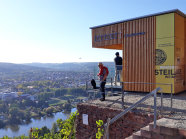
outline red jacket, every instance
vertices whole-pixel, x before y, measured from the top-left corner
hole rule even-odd
[[[104,80],[103,79],[106,73],[107,77],[109,73],[109,72],[107,67],[103,66],[102,68],[101,66],[99,73],[96,75],[100,76],[100,80]]]

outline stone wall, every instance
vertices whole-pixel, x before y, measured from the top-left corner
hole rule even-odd
[[[121,112],[123,111],[121,109],[111,108],[93,105],[91,105],[87,103],[82,103],[77,105],[77,110],[78,108],[79,115],[76,122],[77,124],[76,131],[76,138],[79,139],[95,139],[96,137],[97,128],[96,121],[99,120],[103,120],[103,121],[105,124],[108,118],[112,118]],[[124,138],[129,136],[134,132],[140,130],[140,128],[145,126],[149,124],[149,123],[153,121],[153,115],[143,113],[136,110],[129,112],[124,116],[111,125],[110,126],[109,131],[109,135],[110,139],[124,139]],[[87,119],[86,119],[88,115],[88,121],[86,121]],[[84,119],[83,117],[84,115]]]

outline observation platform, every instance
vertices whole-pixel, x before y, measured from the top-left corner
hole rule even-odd
[[[88,101],[84,103],[88,103],[89,105],[93,105],[106,107],[113,108],[122,109],[122,110],[127,108],[134,104],[141,99],[147,95],[149,93],[139,92],[123,92],[122,85],[120,85],[120,82],[116,82],[116,86],[114,83],[111,78],[111,80],[107,81],[106,86],[105,84],[106,100],[104,101],[100,101],[99,99],[93,98],[92,100],[88,100]],[[186,120],[186,91],[174,95],[170,94],[157,93],[157,112],[165,117],[174,117],[179,119],[180,117],[178,116],[184,116]],[[155,98],[151,97],[141,104],[139,104],[137,108],[134,109],[144,111],[148,113],[153,112],[154,100],[154,99]],[[98,79],[96,83],[98,88],[99,89],[90,89],[90,84],[88,90],[87,88],[87,92],[91,91],[95,93],[95,94],[99,94],[101,95],[99,88],[99,82]]]
[[[86,138],[90,138],[94,139],[97,128],[96,121],[103,120],[104,124],[106,123],[108,118],[112,118],[126,109],[147,95],[149,93],[127,92],[123,92],[124,96],[122,96],[122,93],[117,93],[117,96],[113,96],[111,91],[107,91],[106,101],[100,101],[98,98],[93,100],[89,100],[83,103],[78,104],[77,108],[80,114],[78,118],[78,123],[77,121],[78,129],[78,133],[76,137]],[[119,119],[109,127],[109,135],[111,139],[116,139],[114,138],[121,139],[131,136],[133,133],[137,132],[142,128],[153,122],[154,114],[154,100],[153,95],[135,108]],[[172,96],[172,109],[171,106],[171,94],[164,94],[161,102],[161,94],[157,94],[157,113],[158,119],[166,119],[162,121],[175,121],[171,123],[167,123],[157,120],[157,126],[168,126],[168,128],[183,129],[186,134],[186,92],[181,92],[183,93],[176,94]],[[87,123],[83,123],[84,119],[83,120],[83,115],[87,115]],[[122,97],[124,99],[122,103],[122,101]]]
[[[172,96],[172,109],[171,106],[171,95],[169,94],[163,94],[163,99],[162,97],[163,103],[162,107],[161,104],[161,94],[157,94],[157,108],[158,114],[162,115],[163,117],[167,117],[167,118],[171,117],[177,119],[185,119],[185,124],[186,122],[186,92],[183,92]],[[92,100],[88,100],[85,104],[98,106],[111,108],[122,109],[123,111],[122,102],[122,96],[121,92],[117,94],[119,95],[118,96],[106,96],[106,100],[105,101],[101,101],[98,99]],[[128,108],[129,107],[147,95],[147,93],[145,93],[139,92],[141,93],[133,92],[124,92],[124,109]],[[139,111],[149,113],[153,113],[154,100],[153,97],[151,97],[145,101],[141,104],[139,104],[137,108],[134,109],[134,111]],[[108,95],[112,94],[109,92],[108,92]]]

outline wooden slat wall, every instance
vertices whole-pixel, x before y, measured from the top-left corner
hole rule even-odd
[[[124,67],[123,72],[123,76],[124,82],[140,82],[151,83],[155,83],[155,73],[154,75],[155,67],[155,22],[155,17],[148,17],[150,18],[145,18],[132,21],[124,22],[123,25],[123,30],[124,34],[130,34],[134,33],[145,32],[145,34],[143,35],[139,35],[128,37],[123,36],[124,40],[123,41],[123,59],[124,59],[123,63]],[[137,84],[124,84],[124,89],[128,91],[140,91],[147,92],[152,91],[155,87],[155,85]]]
[[[184,33],[185,32],[184,46],[184,52],[185,58],[184,59],[186,62],[186,16],[185,19],[185,27],[184,25],[185,29]],[[186,63],[184,69],[185,67],[185,81],[184,83],[185,87],[185,91],[186,89]]]
[[[99,48],[114,49],[121,50],[122,48],[122,42],[121,44],[122,40],[121,36],[122,28],[122,23],[118,24],[116,24],[102,27],[98,28],[92,29],[92,47],[95,48]],[[100,41],[95,41],[95,36],[102,36],[111,34],[112,33],[118,33],[117,38],[105,40],[104,38]]]
[[[185,44],[185,29],[184,25],[185,27],[184,19],[185,21],[184,17],[181,16],[175,13],[175,63],[174,61],[175,65],[175,78],[174,82],[175,86],[175,93],[180,92],[185,90],[185,84],[184,86],[185,80],[185,59],[186,55],[184,54]]]
[[[92,29],[92,47],[95,48],[117,49],[119,49],[123,50],[123,66],[124,64],[123,73],[123,81],[126,82],[136,82],[155,83],[155,72],[154,74],[155,68],[155,38],[156,24],[155,26],[156,21],[155,17],[149,17],[147,18],[146,18],[130,21],[112,25],[102,27],[98,28]],[[128,91],[138,91],[147,92],[152,91],[155,87],[155,85],[137,84],[124,84],[124,89]],[[104,39],[100,41],[95,41],[95,36],[103,35],[108,34],[115,33],[119,33],[117,39],[104,40]],[[141,32],[145,32],[145,34],[143,35],[136,35],[128,37],[127,37],[123,35],[135,33],[139,33]]]

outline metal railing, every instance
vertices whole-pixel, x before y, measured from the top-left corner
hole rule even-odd
[[[164,85],[172,87],[171,88],[171,93],[170,96],[171,94],[170,101],[171,101],[170,106],[172,112],[173,100],[173,85],[169,83],[153,83],[139,82],[121,82],[119,83],[128,84],[141,84],[154,85]],[[161,108],[163,107],[162,104],[163,106],[163,101],[162,103],[163,99],[163,94],[161,91]],[[124,87],[123,85],[122,88]]]
[[[124,109],[124,90],[125,92],[124,88],[124,84],[142,84],[146,85],[144,84],[149,85],[164,85],[169,86],[171,87],[171,91],[170,96],[171,94],[170,101],[171,101],[170,104],[170,111],[172,111],[173,107],[173,85],[169,83],[153,83],[139,82],[118,82],[123,85],[120,86],[120,87],[122,94],[122,106]],[[110,84],[110,86],[107,84],[106,83],[106,88],[110,88],[110,89],[113,94],[113,91],[114,93],[113,88],[117,87],[113,85],[114,82],[112,78],[107,78],[107,83],[111,83]],[[161,111],[163,108],[163,94],[161,91]],[[88,87],[87,81],[86,84],[86,90],[88,90],[88,89],[87,85]]]
[[[146,100],[153,95],[154,95],[154,128],[156,127],[157,107],[156,101],[157,99],[157,92],[160,91],[161,95],[161,111],[159,112],[162,112],[163,106],[163,96],[162,89],[159,87],[153,90],[153,91],[137,102],[119,114],[114,117],[115,118],[110,119],[110,118],[107,120],[107,124],[104,125],[106,130],[105,131],[104,138],[107,139],[105,138],[109,139],[109,125],[113,123],[118,119],[134,108],[138,106],[138,105]],[[137,82],[120,82],[121,86],[119,87],[121,87],[122,97],[122,106],[124,109],[124,96],[125,92],[124,88],[124,84],[143,84],[154,85],[152,84],[157,85],[163,85],[170,86],[171,88],[171,110],[172,112],[173,100],[172,102],[173,94],[173,85],[168,83],[153,83]],[[114,90],[112,90],[115,86],[113,84],[114,82],[112,78],[108,78],[110,79],[107,79],[107,84],[110,80],[110,86],[106,86],[109,87],[110,87],[111,92]]]
[[[154,95],[154,128],[156,128],[157,112],[157,103],[156,105],[157,93],[158,91],[163,90],[159,87],[155,89],[150,93],[134,104],[119,114],[117,115],[113,118],[110,120],[109,118],[106,124],[104,126],[106,130],[104,131],[106,131],[104,137],[105,138],[109,139],[109,126],[117,120],[123,116],[128,112],[130,111],[146,100],[150,97]]]

